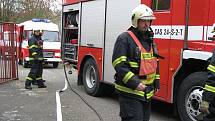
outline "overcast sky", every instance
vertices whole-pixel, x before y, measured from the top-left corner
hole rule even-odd
[[[62,0],[57,0],[57,1],[53,3],[53,4],[57,6],[57,9],[61,10],[62,8]]]
[[[58,0],[58,4],[57,2],[58,6],[58,9],[61,9],[62,7],[62,0]]]

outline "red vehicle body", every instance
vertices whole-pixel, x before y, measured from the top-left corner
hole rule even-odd
[[[153,21],[152,26],[154,33],[154,40],[158,47],[159,54],[166,59],[160,59],[160,77],[161,87],[158,93],[153,97],[155,99],[170,103],[173,103],[179,114],[181,120],[188,121],[195,121],[202,117],[199,107],[201,100],[203,83],[206,78],[206,68],[209,60],[215,47],[215,42],[210,38],[214,36],[212,32],[215,21],[215,0],[207,0],[203,1],[199,0],[63,0],[63,12],[62,43],[65,52],[64,59],[69,61],[77,66],[78,74],[78,84],[83,84],[87,93],[94,96],[100,95],[105,89],[102,84],[113,84],[115,71],[112,66],[111,62],[113,47],[116,39],[119,34],[127,30],[130,25],[131,27],[131,11],[139,4],[145,4],[152,8],[156,17],[156,21]]]
[[[34,30],[34,26],[41,28],[42,31],[43,29],[43,34],[42,39],[44,40],[43,45],[43,52],[45,60],[45,63],[49,63],[53,64],[53,67],[56,68],[58,67],[59,62],[61,62],[60,53],[60,47],[59,30],[57,24],[55,24],[51,22],[46,19],[31,19],[33,20],[26,21],[17,25],[17,35],[18,33],[17,42],[17,54],[19,62],[19,63],[23,65],[23,67],[28,67],[29,63],[28,41],[31,36],[32,32],[33,28]]]

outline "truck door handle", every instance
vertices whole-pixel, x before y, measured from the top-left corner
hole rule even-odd
[[[87,46],[92,47],[95,45],[93,44],[87,44]]]
[[[208,40],[215,40],[215,37],[208,37]]]

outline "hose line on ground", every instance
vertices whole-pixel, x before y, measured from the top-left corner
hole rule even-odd
[[[66,69],[66,65],[69,65],[69,63],[64,63],[63,65],[65,77],[65,85],[63,89],[59,90],[56,91],[56,95],[57,111],[57,121],[62,121],[62,119],[61,106],[59,93],[61,93],[65,91],[68,87],[69,85],[69,89],[79,97],[92,111],[96,114],[100,121],[103,121],[103,119],[101,115],[85,100],[76,90],[74,90],[69,81]],[[72,74],[72,72],[70,69],[69,73]]]

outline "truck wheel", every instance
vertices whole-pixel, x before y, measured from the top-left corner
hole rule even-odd
[[[18,64],[21,65],[22,65],[22,60],[20,59],[18,59]]]
[[[83,83],[86,93],[93,96],[99,96],[101,95],[103,90],[102,85],[99,80],[99,74],[98,69],[94,60],[90,58],[91,59],[88,59],[84,65],[83,70],[82,76],[83,78]]]
[[[23,58],[22,63],[23,67],[26,68],[29,66],[27,61],[24,59]]]
[[[177,100],[177,106],[179,115],[182,121],[197,121],[201,119],[203,115],[202,114],[199,110],[200,104],[202,100],[203,87],[206,79],[207,79],[207,73],[205,72],[196,72],[189,75],[189,76],[185,78],[180,87],[178,91]]]
[[[59,63],[58,62],[54,62],[53,64],[53,68],[57,68]]]

